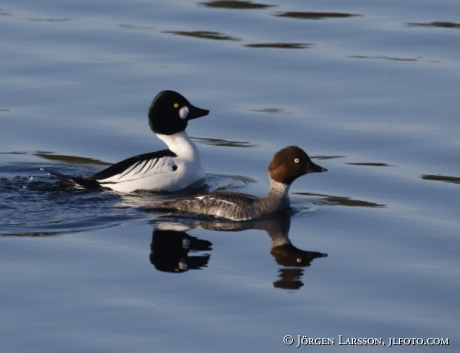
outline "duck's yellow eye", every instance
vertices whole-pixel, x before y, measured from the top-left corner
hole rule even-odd
[[[294,161],[295,163],[299,163],[300,162],[299,158],[295,158]]]
[[[178,108],[179,106],[179,104],[178,103],[174,103],[173,106],[174,108]]]

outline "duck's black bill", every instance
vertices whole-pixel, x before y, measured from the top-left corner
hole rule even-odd
[[[310,163],[309,167],[307,171],[307,173],[324,172],[328,171],[327,170],[327,169],[320,166],[310,161]]]
[[[192,105],[190,105],[190,110],[188,116],[187,115],[188,120],[195,119],[200,117],[205,116],[209,114],[209,110],[202,109],[194,106]]]

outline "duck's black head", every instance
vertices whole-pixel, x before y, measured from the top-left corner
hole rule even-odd
[[[149,124],[153,132],[157,134],[171,135],[185,130],[189,120],[198,118],[209,114],[209,110],[202,109],[194,106],[184,97],[175,91],[166,90],[159,93],[153,100],[148,112]]]

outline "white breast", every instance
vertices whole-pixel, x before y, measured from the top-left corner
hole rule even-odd
[[[155,158],[144,161],[137,162],[122,172],[107,179],[99,180],[100,184],[116,191],[127,192],[131,192],[135,190],[140,190],[163,191],[172,192],[180,190],[192,185],[197,186],[201,186],[206,181],[199,151],[195,145],[184,131],[173,135],[158,135],[168,146],[170,150],[176,154],[176,157],[169,157]]]

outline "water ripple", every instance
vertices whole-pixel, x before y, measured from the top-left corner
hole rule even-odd
[[[137,208],[142,205],[154,201],[189,195],[198,192],[208,192],[240,189],[256,181],[248,177],[211,174],[207,176],[208,181],[206,186],[200,189],[183,190],[177,193],[157,193],[142,191],[126,194],[122,194],[108,190],[78,190],[60,185],[45,172],[41,172],[39,166],[35,164],[11,164],[0,166],[0,192],[2,196],[0,200],[0,235],[19,235],[36,236],[77,232],[92,229],[97,229],[123,225],[148,219],[148,215]],[[74,175],[83,175],[95,171],[81,166],[53,165],[52,168],[59,172]]]
[[[203,2],[199,4],[201,5],[212,8],[238,9],[260,9],[272,7],[275,7],[276,5],[263,4],[259,3],[254,3],[250,1],[223,0],[217,0],[215,1]]]
[[[166,33],[178,35],[183,36],[215,40],[228,40],[237,41],[241,39],[234,37],[219,32],[209,31],[164,31],[161,33]]]

